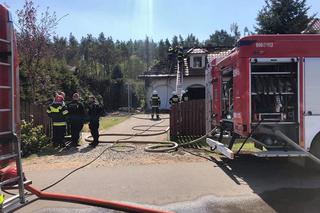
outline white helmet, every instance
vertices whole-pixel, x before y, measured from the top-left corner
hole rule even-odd
[[[184,90],[181,91],[182,95],[183,94],[187,92]]]
[[[155,95],[159,94],[158,93],[155,89],[152,94]]]
[[[173,90],[172,95],[177,95],[177,93],[178,92],[174,91]]]

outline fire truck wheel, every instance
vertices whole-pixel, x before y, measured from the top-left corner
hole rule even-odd
[[[310,153],[314,155],[315,156],[320,159],[320,133],[318,133],[314,138],[312,141],[310,148]],[[316,163],[312,160],[310,159],[306,159],[306,167],[310,169],[315,170],[319,172],[320,172],[320,164]]]
[[[310,149],[310,153],[314,155],[315,156],[320,159],[320,133],[318,133],[314,138],[312,141]]]

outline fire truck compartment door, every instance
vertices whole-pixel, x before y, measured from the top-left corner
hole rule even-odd
[[[320,89],[320,58],[305,58],[304,69],[304,117],[305,145],[305,149],[309,150],[312,141],[315,136],[320,130],[320,99],[319,95]]]

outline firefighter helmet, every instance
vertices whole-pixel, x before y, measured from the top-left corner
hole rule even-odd
[[[177,93],[178,92],[174,91],[173,90],[172,95],[177,95]]]
[[[62,103],[64,99],[63,96],[59,95],[58,94],[55,98],[55,102],[60,103]]]
[[[158,93],[155,89],[152,94],[154,95],[158,95]]]

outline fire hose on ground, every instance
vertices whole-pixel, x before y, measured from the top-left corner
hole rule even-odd
[[[128,136],[128,137],[120,139],[113,141],[107,141],[99,140],[99,142],[104,143],[113,143],[112,145],[106,148],[97,156],[93,159],[87,163],[73,170],[55,182],[48,186],[42,189],[41,191],[44,191],[56,185],[61,182],[69,176],[79,170],[84,168],[88,166],[97,160],[108,150],[120,151],[116,149],[119,145],[119,143],[158,143],[154,145],[147,146],[144,150],[148,152],[164,152],[177,151],[178,148],[182,148],[199,142],[217,130],[217,127],[207,134],[199,138],[186,143],[181,144],[171,141],[159,141],[159,143],[154,141],[127,141],[130,139],[137,136],[152,136],[164,134],[168,132],[169,128],[164,131],[156,133],[146,134],[142,134],[149,130],[153,127],[157,126],[164,121],[163,120],[159,122],[149,126],[148,128],[139,133],[131,134],[122,133],[118,134],[110,134],[112,133],[104,134],[99,135],[101,136],[105,135],[120,136]],[[135,146],[126,145],[124,146],[120,145],[121,148],[125,147],[135,149]],[[88,142],[92,142],[91,135],[85,139]],[[135,127],[141,127],[141,125]],[[209,152],[209,150],[204,150]],[[191,154],[193,153],[188,152]],[[134,150],[129,150],[132,151]]]
[[[76,195],[65,194],[51,193],[41,191],[36,189],[30,185],[25,185],[25,189],[35,195],[40,199],[49,200],[53,200],[66,202],[70,202],[84,204],[94,206],[107,208],[121,211],[139,213],[169,213],[169,211],[159,210],[144,207],[136,205],[132,205],[119,202],[111,201],[104,200],[87,197]]]
[[[35,195],[37,198],[31,201],[35,201],[39,199],[44,200],[49,200],[67,202],[83,204],[92,206],[101,207],[122,211],[128,212],[143,213],[169,213],[169,211],[153,209],[154,208],[149,208],[137,205],[129,204],[120,202],[112,201],[105,200],[82,196],[69,194],[62,194],[58,193],[44,192],[48,187],[44,188],[46,189],[38,190],[26,182],[23,187],[32,194],[26,194],[29,195]],[[2,177],[6,177],[3,181],[7,179],[13,178],[17,176],[17,171],[15,167],[11,166],[2,171]],[[9,185],[5,185],[0,188],[5,187],[7,190],[1,189],[5,192],[11,189],[15,189],[16,187],[12,185],[16,183],[12,183]],[[22,207],[24,206],[20,206],[20,208]],[[24,203],[27,204],[29,203]],[[2,213],[1,209],[0,210]]]
[[[141,133],[127,134],[129,133],[103,133],[98,135],[101,136],[129,136],[129,138],[126,138],[112,141],[108,140],[99,140],[99,143],[114,143],[113,145],[117,144],[118,143],[145,143],[149,144],[152,143],[156,145],[151,145],[147,146],[144,150],[147,152],[168,152],[177,150],[180,147],[185,147],[199,142],[203,140],[209,135],[213,133],[218,129],[216,128],[215,128],[207,134],[204,135],[194,140],[184,143],[178,144],[177,142],[171,141],[151,141],[139,140],[141,141],[135,140],[127,140],[136,137],[145,137],[161,135],[166,133],[169,131],[169,127],[165,130],[160,132],[154,133],[145,134]],[[159,131],[157,130],[150,130],[150,128],[155,127],[165,127],[156,125],[161,123],[157,123],[153,125],[151,125],[147,130],[141,130],[145,132],[148,131]],[[84,139],[88,142],[93,142],[92,137],[91,135]],[[138,125],[140,126],[135,126],[131,129],[136,130],[137,130],[138,127],[149,126],[147,125]],[[112,149],[112,146],[108,148]]]
[[[104,133],[99,136],[126,136],[128,137],[112,141],[107,141],[99,140],[100,143],[113,143],[112,145],[104,149],[99,155],[89,162],[73,170],[67,174],[63,177],[52,184],[40,190],[36,189],[30,185],[25,185],[25,189],[35,195],[40,199],[61,201],[68,202],[72,202],[95,206],[103,207],[118,210],[129,212],[154,213],[165,213],[169,211],[157,210],[134,205],[125,204],[123,203],[92,198],[82,196],[65,194],[49,193],[44,191],[56,185],[61,182],[69,176],[75,172],[91,164],[98,159],[109,149],[116,151],[120,151],[115,149],[119,143],[157,143],[154,145],[150,145],[143,149],[147,152],[167,152],[176,151],[181,148],[197,143],[205,139],[209,135],[215,132],[218,128],[215,128],[209,133],[189,142],[180,144],[172,141],[135,141],[130,139],[134,137],[141,137],[161,135],[166,133],[169,131],[169,127],[164,130],[151,130],[152,127],[168,127],[166,126],[159,126],[159,124],[163,122],[163,120],[159,122],[152,125],[143,125],[135,126],[131,129],[141,131],[141,132],[132,134],[126,133]],[[92,136],[90,136],[84,139],[88,142],[92,142]],[[134,146],[126,145],[126,147],[130,148],[136,148]],[[139,129],[143,127],[149,127],[146,129]],[[156,133],[151,133],[145,134],[148,131]],[[134,118],[140,119],[138,116]]]

